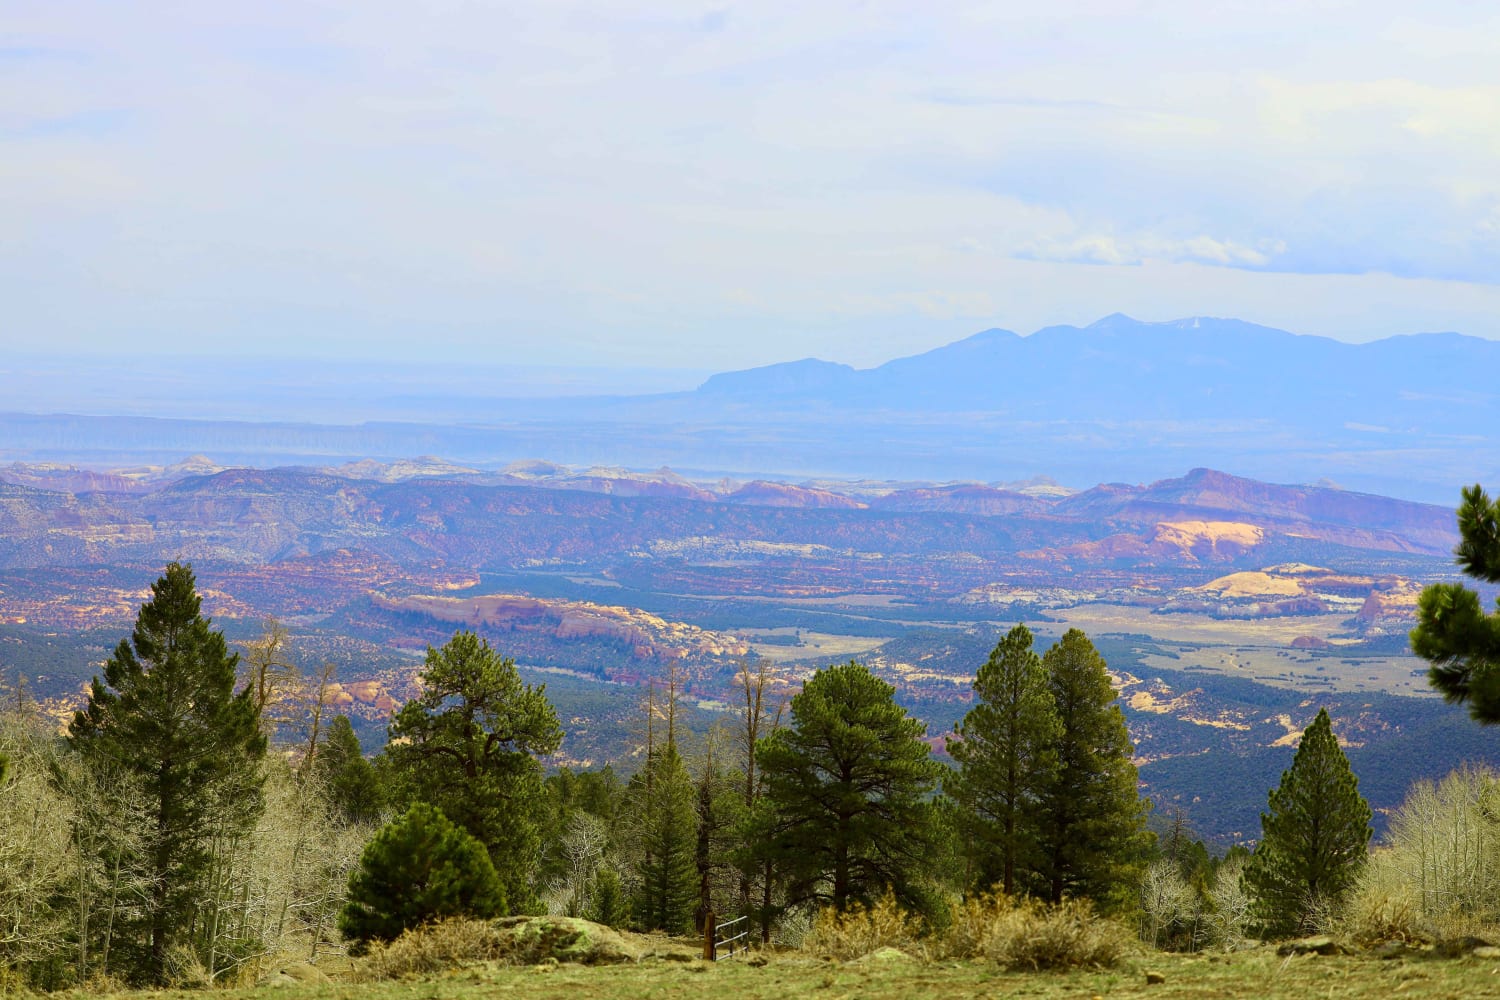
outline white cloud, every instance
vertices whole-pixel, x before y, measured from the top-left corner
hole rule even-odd
[[[1151,260],[1174,262],[1197,262],[1227,266],[1265,267],[1271,263],[1276,255],[1285,251],[1285,241],[1264,239],[1254,248],[1204,235],[1177,239],[1149,234],[1132,237],[1120,237],[1108,234],[1088,234],[1065,240],[1034,243],[1018,248],[1013,255],[1025,259],[1119,265],[1135,265]]]
[[[1352,336],[1446,327],[1500,336],[1493,292],[1500,277],[1500,23],[1465,4],[1315,3],[1058,2],[1041,11],[1004,2],[921,6],[895,2],[515,4],[326,0],[294,5],[23,1],[10,3],[0,66],[0,126],[27,122],[27,138],[0,142],[0,291],[9,306],[3,337],[90,346],[135,336],[154,344],[387,353],[494,351],[523,362],[597,357],[717,366],[814,353],[866,361],[994,323],[1023,329],[1122,310],[1160,319],[1203,311]],[[122,114],[111,131],[35,129],[104,110]]]

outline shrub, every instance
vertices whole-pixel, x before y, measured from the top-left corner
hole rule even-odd
[[[871,906],[856,904],[841,913],[831,907],[819,910],[802,942],[803,949],[842,960],[858,958],[883,947],[892,947],[906,950],[916,946],[921,923],[899,905],[892,891],[888,891]]]
[[[950,957],[988,959],[1012,969],[1039,970],[1079,967],[1107,967],[1115,965],[1129,950],[1132,939],[1130,931],[1116,920],[1098,916],[1088,902],[1074,899],[1051,905],[1028,899],[1000,896],[984,896],[967,900],[956,908],[953,921],[941,939],[933,944],[931,951]]]
[[[505,912],[505,898],[497,876],[482,843],[452,823],[436,808],[420,802],[378,832],[366,847],[350,881],[349,899],[339,917],[339,930],[359,947],[373,939],[391,942],[406,930],[434,920],[456,916],[491,917]]]
[[[1013,909],[1013,919],[1005,924],[994,959],[1009,968],[1038,970],[1077,967],[1107,967],[1115,965],[1130,947],[1132,936],[1123,925],[1114,920],[1098,916],[1086,900],[1072,899],[1053,905],[1044,905],[1029,901]]]
[[[871,907],[856,906],[841,914],[829,908],[818,913],[802,944],[804,950],[843,960],[854,959],[888,946],[929,958],[988,959],[1011,969],[1034,970],[1113,966],[1129,951],[1134,937],[1129,929],[1116,920],[1099,916],[1086,900],[1068,900],[1055,905],[1000,895],[974,896],[952,907],[951,918],[939,933],[929,932],[888,893]]]
[[[403,931],[395,940],[371,949],[363,970],[366,976],[377,979],[392,979],[410,975],[430,975],[470,963],[494,960],[502,957],[506,949],[506,937],[488,921],[464,917],[453,917]]]
[[[557,916],[515,916],[486,921],[469,918],[451,918],[404,931],[394,942],[373,945],[360,971],[366,979],[384,979],[439,973],[473,963],[492,962],[520,965],[567,962],[594,965],[637,961],[640,952],[614,930],[582,919]]]
[[[1406,884],[1402,873],[1391,863],[1393,859],[1386,851],[1374,855],[1336,920],[1329,930],[1360,945],[1369,946],[1392,940],[1411,943],[1425,940],[1428,936],[1417,899]]]

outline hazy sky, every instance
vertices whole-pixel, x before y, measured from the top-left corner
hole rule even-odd
[[[0,21],[0,346],[48,351],[343,356],[507,363],[736,367],[813,355],[867,366],[996,325],[1023,331],[1123,311],[1147,320],[1219,314],[1353,340],[1442,328],[1500,338],[1500,15],[1492,2],[1255,2],[845,3],[546,2],[2,0]]]

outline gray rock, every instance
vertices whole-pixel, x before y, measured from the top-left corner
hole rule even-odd
[[[1349,950],[1329,936],[1314,936],[1283,942],[1277,949],[1277,954],[1282,956],[1293,955],[1315,955],[1327,956],[1348,954]]]

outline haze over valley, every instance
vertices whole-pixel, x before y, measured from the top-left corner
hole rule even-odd
[[[1203,466],[1273,482],[1330,482],[1355,490],[1451,505],[1459,483],[1493,480],[1500,466],[1492,429],[1500,404],[1492,373],[1500,369],[1500,342],[1448,333],[1402,336],[1355,344],[1215,318],[1144,322],[1115,314],[1082,328],[1054,325],[1024,337],[992,329],[927,352],[863,369],[815,358],[720,374],[668,369],[499,368],[365,362],[238,362],[229,378],[215,362],[176,359],[157,364],[91,367],[18,358],[5,365],[12,403],[0,405],[0,459],[107,467],[173,463],[197,453],[234,466],[329,465],[372,458],[388,462],[426,454],[490,472],[529,456],[570,465],[676,470],[701,477],[1012,482],[1044,474],[1075,490],[1110,481],[1149,482]]]

